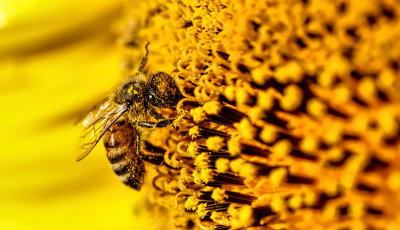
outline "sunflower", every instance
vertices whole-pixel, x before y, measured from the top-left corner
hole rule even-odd
[[[2,116],[3,137],[2,186],[0,227],[7,229],[85,228],[200,229],[400,229],[400,86],[399,7],[395,0],[341,1],[209,0],[131,0],[122,4],[118,2],[98,3],[73,1],[66,5],[47,5],[38,1],[3,4],[0,13],[0,75],[5,76],[1,95],[6,109]],[[131,191],[116,180],[101,153],[79,164],[73,163],[74,130],[68,123],[105,95],[124,76],[134,73],[138,68],[146,43],[150,43],[147,70],[154,72],[162,71],[171,74],[184,97],[176,106],[178,117],[167,132],[152,132],[148,139],[165,150],[164,163],[159,166],[149,165],[146,183],[141,194]]]
[[[1,145],[0,178],[0,229],[110,229],[114,228],[125,229],[131,228],[143,229],[147,221],[135,217],[140,209],[140,197],[129,189],[121,186],[112,173],[103,151],[94,151],[87,161],[78,163],[74,161],[75,144],[80,134],[80,129],[73,125],[81,114],[88,110],[94,103],[106,95],[122,77],[120,73],[120,55],[116,48],[117,32],[121,29],[119,19],[123,13],[120,1],[97,2],[91,1],[67,1],[53,2],[36,0],[30,1],[0,1],[0,86],[1,124],[0,141]]]
[[[164,166],[158,168],[148,188],[151,211],[172,220],[171,228],[188,229],[400,229],[399,201],[400,177],[399,157],[400,149],[400,83],[399,72],[400,50],[398,39],[400,32],[400,9],[395,1],[277,1],[271,0],[219,1],[141,1],[127,3],[127,28],[121,39],[127,72],[134,70],[145,43],[150,42],[149,69],[167,72],[172,75],[185,98],[177,104],[177,112],[180,116],[173,134],[166,137],[163,146],[166,150]],[[156,133],[152,138],[157,139],[164,134]]]

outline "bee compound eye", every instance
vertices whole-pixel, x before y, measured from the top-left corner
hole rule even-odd
[[[149,93],[148,96],[149,100],[153,101],[156,100],[157,97],[156,97],[154,92],[153,91]]]
[[[125,102],[127,106],[130,106],[134,103],[130,100],[126,100]]]
[[[117,121],[116,124],[120,127],[124,125],[125,124],[125,120],[120,120],[122,121]]]

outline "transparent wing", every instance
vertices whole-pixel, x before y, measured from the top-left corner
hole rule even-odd
[[[104,134],[110,127],[119,117],[125,113],[127,109],[127,105],[120,105],[118,106],[111,102],[107,101],[102,105],[95,110],[89,113],[86,117],[82,122],[83,127],[84,125],[84,130],[79,140],[79,147],[78,154],[76,160],[79,161],[86,157],[101,139]]]
[[[96,101],[96,103],[90,103],[90,105],[95,105],[90,108],[91,109],[87,109],[88,106],[85,106],[85,109],[81,108],[77,114],[75,122],[75,125],[81,124],[83,121],[84,120],[88,118],[89,114],[93,113],[95,111],[99,111],[100,108],[107,103],[109,103],[110,98],[107,97],[100,100]]]

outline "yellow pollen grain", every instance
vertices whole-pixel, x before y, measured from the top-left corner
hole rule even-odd
[[[179,114],[177,118],[175,118],[172,125],[173,125],[173,127],[177,128],[181,123],[184,117],[184,116],[183,112],[182,114]]]
[[[315,98],[311,98],[307,103],[306,107],[307,111],[310,115],[314,117],[319,118],[326,114],[327,108],[326,104],[325,104],[319,100]]]
[[[206,118],[206,114],[203,109],[204,108],[198,107],[190,110],[190,115],[192,116],[193,120],[193,121],[197,123],[202,121]]]
[[[132,84],[129,89],[128,87],[127,93],[128,91],[128,94],[131,94],[134,90]]]
[[[198,199],[192,196],[189,196],[184,205],[185,209],[190,211],[194,211],[197,210],[198,205],[199,201]]]
[[[354,188],[356,180],[356,176],[353,171],[351,174],[349,173],[346,174],[346,176],[341,178],[340,181],[340,186],[342,186],[344,188],[349,190],[350,189]]]
[[[356,173],[362,170],[366,165],[370,158],[368,154],[364,153],[359,153],[361,154],[356,154],[349,157],[346,161],[344,165],[344,169],[348,172],[352,173]]]
[[[315,192],[307,192],[304,197],[304,202],[307,206],[311,206],[315,204],[317,200],[317,196]]]
[[[388,89],[394,84],[396,80],[396,76],[394,72],[393,74],[393,71],[388,69],[385,69],[379,74],[376,82],[377,87],[383,90]]]
[[[364,116],[357,116],[357,117],[353,119],[352,124],[353,125],[355,126],[353,127],[357,127],[360,131],[364,131],[368,129],[369,127],[369,123],[370,121],[368,117]]]
[[[342,149],[338,147],[333,147],[335,148],[332,148],[327,151],[328,157],[330,160],[337,161],[341,160],[344,156],[344,154],[343,149]]]
[[[235,124],[235,125],[239,132],[242,137],[246,139],[253,139],[255,136],[257,132],[257,129],[251,124],[250,120],[246,118],[242,118],[240,122]]]
[[[241,148],[240,139],[237,137],[232,137],[228,142],[228,149],[229,153],[233,156],[239,155],[241,152]]]
[[[302,101],[303,95],[303,93],[300,87],[296,85],[293,84],[286,87],[283,92],[283,97],[280,102],[280,106],[285,110],[290,111],[292,111],[298,108],[300,105]]]
[[[253,210],[251,206],[247,205],[246,205],[241,208],[240,209],[238,219],[238,225],[240,226],[231,226],[234,228],[242,227],[246,227],[250,226],[254,223],[255,219],[254,220]]]
[[[274,144],[273,149],[273,154],[278,157],[281,158],[283,158],[287,156],[291,151],[291,144],[289,140],[285,139],[283,139]]]
[[[265,114],[262,108],[258,106],[256,106],[251,108],[250,108],[248,112],[248,116],[253,123],[257,121],[261,120],[265,118]]]
[[[240,158],[236,158],[236,159],[230,161],[230,165],[229,165],[232,171],[235,172],[239,173],[241,169],[241,168],[245,163],[246,161],[244,159]]]
[[[239,174],[239,175],[245,178],[253,179],[256,178],[258,170],[256,166],[254,164],[250,163],[244,163],[240,169]]]
[[[272,143],[276,140],[278,133],[277,135],[277,130],[274,126],[270,125],[266,125],[262,130],[260,134],[260,138],[263,142],[268,144]]]
[[[270,206],[271,204],[271,208],[274,212],[278,213],[281,213],[285,211],[286,209],[284,202],[280,197],[275,196],[271,201]]]
[[[198,150],[198,145],[197,143],[193,141],[194,142],[190,142],[190,144],[188,146],[187,151],[190,156],[193,157],[198,154],[197,148]]]
[[[201,182],[205,183],[203,184],[208,184],[212,179],[212,174],[213,176],[212,169],[206,168],[202,168],[200,172],[200,173],[199,177]]]
[[[328,129],[324,134],[323,136],[323,140],[328,144],[331,145],[336,144],[340,139],[341,141],[342,135],[342,128],[337,125],[331,125]]]
[[[201,203],[203,204],[199,204],[197,208],[197,211],[196,212],[201,219],[206,217],[208,213],[208,211],[206,211],[206,207],[207,207],[206,203]]]
[[[335,76],[340,75],[347,75],[350,71],[350,66],[348,60],[347,60],[343,57],[340,55],[334,55],[330,57],[328,61],[328,65],[326,69],[326,72],[329,73],[330,79],[325,79],[328,81],[324,82],[319,82],[324,84],[321,85],[323,86],[330,86],[333,82]]]
[[[269,177],[271,185],[275,188],[282,184],[286,179],[287,175],[287,169],[283,168],[279,168],[271,170]]]
[[[302,204],[302,199],[300,195],[293,195],[288,201],[288,206],[293,209],[297,209],[301,208]]]
[[[250,103],[251,99],[249,93],[243,88],[238,88],[236,91],[236,101],[238,105],[246,104]]]
[[[257,105],[261,108],[267,111],[271,110],[274,104],[274,98],[270,93],[266,92],[262,91],[264,92],[259,92],[257,100]]]
[[[365,206],[363,202],[357,201],[352,201],[349,206],[349,215],[355,218],[359,218],[363,216],[365,212]]]
[[[388,109],[385,109],[379,112],[379,114],[378,125],[379,123],[379,128],[385,136],[392,136],[396,135],[398,128],[399,130],[398,124],[395,117],[394,112]]]
[[[214,137],[209,137],[206,141],[206,145],[209,150],[214,151],[216,152],[220,150],[225,146],[224,140],[225,139],[219,136],[212,136]]]
[[[332,180],[333,179],[327,179],[326,182],[326,186],[325,184],[324,190],[328,196],[333,196],[337,195],[339,191],[339,187],[337,182]]]
[[[308,153],[312,153],[317,150],[318,146],[318,142],[317,139],[311,136],[307,136],[301,140],[300,144],[300,148],[303,152]]]
[[[207,167],[209,166],[208,161],[209,161],[209,157],[207,153],[204,152],[196,156],[194,164],[195,165],[199,167]]]
[[[227,86],[226,88],[225,86],[224,93],[225,97],[230,101],[234,101],[235,100],[236,90],[234,86]]]
[[[226,194],[224,189],[219,188],[215,188],[212,193],[211,198],[218,202],[222,202],[226,200],[229,197]]]
[[[285,65],[278,68],[277,67],[275,78],[278,82],[284,84],[293,83],[297,83],[301,81],[303,77],[303,71],[301,67],[298,63],[294,61],[290,61],[289,63]]]
[[[227,226],[230,225],[229,217],[228,216],[226,212],[222,212],[214,211],[211,213],[210,219],[217,223],[221,225]]]
[[[189,130],[189,134],[193,140],[194,139],[197,138],[199,135],[199,127],[197,126],[195,126],[190,129]]]
[[[387,184],[390,189],[394,191],[399,191],[400,189],[400,172],[394,172],[390,174],[387,180]]]
[[[193,180],[196,184],[203,184],[203,182],[201,176],[201,172],[198,170],[194,170],[192,174]]]
[[[358,95],[359,95],[361,99],[363,99],[367,101],[370,101],[374,99],[376,95],[376,88],[374,82],[374,80],[370,77],[366,77],[368,78],[364,78],[359,82],[358,87]]]
[[[324,70],[319,76],[318,74],[317,81],[321,86],[328,87],[332,85],[334,80],[334,73],[328,70]]]
[[[229,159],[225,158],[218,158],[215,163],[215,165],[217,172],[222,173],[228,172],[229,168]]]
[[[263,66],[255,68],[251,72],[252,78],[255,83],[259,85],[264,85],[269,78],[266,72],[267,67]]]
[[[218,101],[209,101],[211,102],[206,102],[203,106],[204,111],[208,114],[211,115],[215,115],[219,114],[222,108],[222,104]]]
[[[352,96],[352,92],[351,91],[348,87],[343,84],[340,84],[334,88],[333,93],[335,100],[335,102],[340,103],[345,103],[345,102],[349,101]]]
[[[332,220],[333,220],[337,219],[339,214],[338,212],[338,208],[333,205],[329,205],[329,203],[323,210],[323,216],[322,214],[323,219],[327,221]]]

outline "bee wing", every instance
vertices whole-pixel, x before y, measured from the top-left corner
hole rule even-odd
[[[88,110],[86,105],[85,108],[86,109],[81,108],[77,114],[76,119],[74,124],[77,125],[81,124],[83,121],[84,120],[88,118],[89,114],[93,113],[93,111],[97,111],[100,110],[101,106],[107,103],[109,103],[110,98],[108,97],[104,98],[100,99],[102,100],[96,101],[96,103],[89,109]],[[91,104],[93,104],[92,102]]]
[[[86,157],[96,145],[100,140],[105,133],[116,120],[125,113],[128,107],[125,105],[116,106],[111,101],[107,101],[96,110],[89,113],[86,118],[81,122],[84,127],[84,131],[79,140],[79,147],[77,159],[75,160],[79,161]]]

